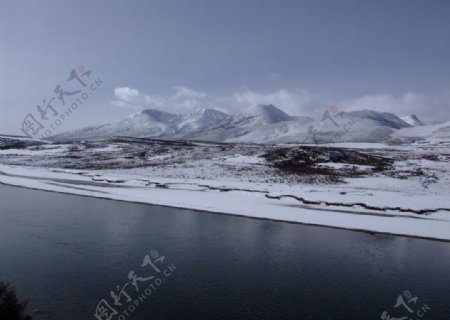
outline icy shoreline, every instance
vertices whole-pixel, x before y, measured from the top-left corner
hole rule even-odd
[[[102,141],[47,142],[25,141],[20,142],[6,137],[0,146],[0,183],[16,186],[70,194],[182,208],[249,217],[363,231],[450,241],[450,144],[446,141],[421,141],[412,144],[394,145],[363,143],[316,145],[266,145],[222,143],[199,141],[174,141],[117,137]]]
[[[260,185],[247,190],[245,184],[229,183],[226,192],[218,185],[200,183],[183,179],[172,179],[156,178],[151,180],[131,179],[129,175],[98,174],[98,172],[24,167],[18,166],[0,165],[0,184],[85,196],[116,200],[182,208],[254,218],[346,229],[377,233],[450,241],[450,213],[442,210],[425,215],[418,215],[413,213],[394,210],[370,210],[357,205],[344,207],[321,204],[305,204],[293,198],[286,197],[276,199],[282,192]]]

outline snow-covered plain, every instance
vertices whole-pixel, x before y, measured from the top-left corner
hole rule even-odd
[[[349,144],[342,143],[320,146],[233,144],[202,142],[172,141],[126,138],[116,138],[105,141],[64,143],[31,143],[20,147],[4,145],[0,151],[0,182],[5,184],[80,195],[194,209],[220,213],[300,223],[436,239],[450,241],[450,147],[448,143],[424,140],[404,145],[373,144],[369,143]]]

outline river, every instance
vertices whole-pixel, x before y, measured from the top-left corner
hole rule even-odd
[[[15,286],[20,297],[29,300],[30,310],[36,310],[34,319],[96,319],[94,312],[101,319],[264,319],[382,319],[381,315],[400,318],[407,315],[411,319],[450,319],[450,243],[246,218],[156,206],[76,196],[0,185],[0,281],[6,281]]]

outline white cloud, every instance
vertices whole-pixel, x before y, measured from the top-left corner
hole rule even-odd
[[[112,103],[114,105],[120,107],[125,107],[133,109],[158,108],[170,112],[188,112],[200,108],[205,107],[207,99],[209,98],[205,93],[199,92],[183,86],[176,86],[173,88],[174,92],[172,95],[165,96],[159,95],[152,95],[141,93],[138,90],[127,87],[122,87],[114,89],[114,94],[116,98]]]
[[[395,96],[388,94],[369,95],[354,99],[342,102],[341,104],[346,110],[369,109],[384,112],[390,112],[399,115],[408,115],[415,114],[423,119],[450,120],[450,95],[446,94],[436,95],[416,93],[411,92],[400,96]]]
[[[183,86],[175,86],[173,94],[165,96],[144,94],[135,89],[127,87],[116,88],[114,92],[116,99],[112,102],[114,106],[136,109],[157,108],[171,112],[189,112],[201,108],[212,108],[226,112],[232,113],[249,106],[259,104],[272,104],[292,115],[318,115],[326,106],[319,96],[311,94],[305,90],[297,91],[290,91],[282,89],[277,91],[266,93],[255,92],[247,89],[243,89],[233,93],[229,96],[214,96]]]
[[[237,108],[241,108],[258,104],[271,104],[276,106],[291,115],[315,115],[326,107],[326,104],[321,97],[312,94],[304,90],[298,91],[290,91],[282,89],[277,91],[266,93],[260,93],[248,90],[237,92],[232,95],[230,99],[232,104],[236,105]]]
[[[138,90],[127,87],[120,87],[114,89],[114,94],[116,98],[112,103],[116,106],[121,107],[125,107],[133,109],[141,109],[150,103],[152,103],[159,107],[162,105],[155,103],[159,100],[153,98],[153,97],[145,94],[141,94]]]
[[[173,98],[177,99],[186,98],[205,98],[207,95],[205,93],[196,91],[186,87],[182,86],[176,86],[174,87],[175,93],[173,97]]]
[[[121,88],[116,88],[114,91],[115,96],[121,100],[125,102],[130,102],[140,96],[140,94],[138,90],[129,88],[130,87],[119,87]]]
[[[171,95],[151,95],[142,93],[135,89],[127,87],[115,88],[114,93],[116,99],[112,102],[115,106],[135,109],[156,108],[169,112],[180,113],[190,112],[202,108],[213,108],[224,112],[233,113],[251,105],[262,104],[271,104],[276,106],[291,115],[305,115],[320,118],[326,108],[335,103],[340,110],[347,111],[361,109],[369,109],[384,112],[390,112],[400,115],[415,114],[423,119],[450,120],[450,94],[434,95],[428,95],[417,93],[409,93],[399,96],[395,96],[388,94],[369,95],[337,102],[303,90],[291,91],[283,89],[271,92],[262,93],[246,89],[242,89],[227,96],[215,96],[183,86],[175,86]]]

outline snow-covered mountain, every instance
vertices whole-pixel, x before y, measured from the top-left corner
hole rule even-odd
[[[135,114],[133,114],[119,121],[109,124],[98,126],[93,126],[74,131],[59,134],[52,137],[53,139],[64,140],[79,139],[83,140],[94,139],[102,139],[114,136],[131,136],[135,137],[150,136],[157,137],[171,132],[174,125],[179,122],[178,116],[173,114],[153,109],[147,109]]]
[[[365,109],[363,110],[354,111],[346,112],[341,112],[336,115],[336,117],[347,118],[353,118],[357,120],[371,120],[377,126],[383,126],[395,129],[399,129],[409,127],[410,125],[404,121],[394,114],[385,112],[378,112],[371,110]]]
[[[238,113],[231,115],[212,109],[204,109],[188,114],[173,114],[153,109],[144,110],[114,123],[94,127],[90,127],[53,136],[53,140],[79,140],[102,139],[114,136],[144,137],[166,139],[186,139],[231,142],[270,143],[317,143],[340,142],[379,142],[387,140],[397,131],[413,126],[394,114],[367,110],[333,113],[326,111],[321,120],[315,120],[309,117],[291,116],[272,105],[256,105],[244,109]]]
[[[317,143],[340,142],[375,142],[384,141],[395,130],[402,128],[411,127],[393,114],[389,113],[381,113],[369,110],[359,110],[361,111],[343,112],[332,115],[329,111],[324,113],[324,115],[320,121],[316,121],[311,118],[305,117],[292,117],[276,123],[260,125],[242,135],[233,137],[228,137],[225,141],[234,142],[284,143]]]
[[[390,142],[397,143],[405,143],[418,142],[423,144],[427,143],[444,145],[445,144],[450,145],[450,121],[444,123],[405,128],[397,131],[393,133],[389,139]]]
[[[426,125],[426,123],[418,118],[415,114],[411,114],[413,115],[405,116],[400,117],[403,121],[414,127],[417,126],[421,126]]]
[[[340,112],[334,115],[325,116],[318,122],[314,124],[309,134],[304,141],[309,142],[325,143],[330,142],[380,142],[385,140],[395,131],[402,128],[410,127],[411,126],[392,113],[378,112],[365,109],[363,110],[344,112]]]
[[[213,109],[202,109],[190,114],[175,114],[169,113],[155,109],[147,109],[131,115],[119,121],[109,124],[98,126],[93,126],[77,130],[56,135],[51,138],[54,140],[87,140],[108,138],[114,136],[145,137],[163,138],[166,137],[181,137],[192,131],[199,130],[224,120],[229,116],[224,113]]]
[[[187,135],[187,138],[204,140],[221,141],[227,141],[241,137],[246,135],[261,127],[272,126],[282,122],[294,121],[294,118],[272,105],[256,105],[244,109],[240,112],[214,125],[191,133]]]
[[[177,135],[184,134],[197,130],[205,128],[218,123],[229,117],[228,115],[224,113],[214,109],[202,109],[195,112],[184,115],[181,115],[181,121],[177,125]]]

